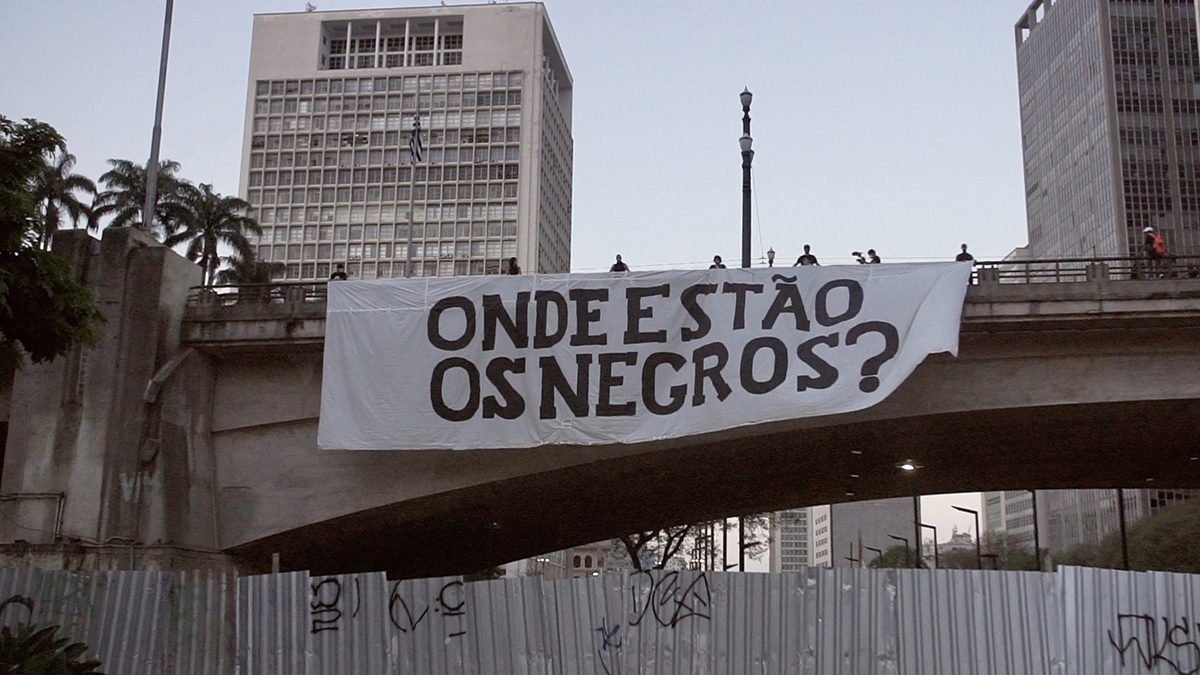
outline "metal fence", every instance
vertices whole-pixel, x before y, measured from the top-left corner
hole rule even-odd
[[[1200,257],[1187,257],[1172,256],[1153,260],[1144,257],[1119,257],[989,261],[978,261],[974,263],[972,283],[1065,283],[1095,281],[1171,280],[1200,277]]]
[[[1200,672],[1200,576],[1072,568],[1053,573],[987,571],[812,569],[795,574],[748,574],[683,571],[611,575],[547,582],[535,577],[464,584],[459,578],[388,581],[383,573],[317,577],[304,572],[236,578],[209,572],[49,572],[26,569],[0,570],[0,624],[61,624],[63,635],[88,644],[109,674],[148,673],[267,675],[380,674],[563,675],[706,674],[911,674],[1188,675]]]
[[[1113,281],[1200,278],[1200,257],[1171,257],[1152,261],[1144,257],[1117,257],[995,261],[975,261],[971,284],[994,282],[1003,283],[1064,283],[1103,280]],[[327,299],[327,281],[296,282],[281,281],[264,284],[198,286],[190,290],[188,303],[191,307],[210,305],[222,306],[293,303],[324,303]]]

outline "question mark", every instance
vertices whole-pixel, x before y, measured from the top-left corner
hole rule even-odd
[[[860,390],[866,393],[874,392],[880,386],[880,381],[877,375],[882,365],[896,355],[899,345],[899,338],[897,329],[889,323],[878,321],[869,321],[855,326],[848,331],[845,344],[854,345],[862,335],[871,332],[877,333],[883,336],[885,340],[885,346],[883,351],[865,361],[861,369],[862,379],[859,384]]]

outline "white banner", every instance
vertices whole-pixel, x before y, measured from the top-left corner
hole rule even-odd
[[[749,425],[865,409],[884,399],[932,352],[957,352],[960,315],[972,265],[961,263],[934,263],[598,274],[498,276],[330,282],[318,444],[324,449],[461,449],[633,443],[692,435]]]

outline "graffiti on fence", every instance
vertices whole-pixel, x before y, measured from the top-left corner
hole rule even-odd
[[[444,617],[448,638],[456,638],[466,634],[465,626],[466,614],[465,610],[466,600],[465,587],[462,581],[452,581],[443,585],[436,596],[423,604],[414,599],[411,605],[400,593],[401,582],[393,583],[388,605],[390,619],[393,626],[404,633],[415,632],[431,611]]]
[[[673,628],[684,619],[693,618],[704,620],[711,620],[711,592],[706,574],[702,571],[685,584],[678,571],[663,573],[657,579],[650,571],[639,571],[630,576],[630,590],[633,601],[634,612],[629,621],[630,626],[639,626],[646,616],[648,610],[660,626]]]
[[[1109,629],[1108,634],[1109,641],[1118,652],[1122,668],[1126,665],[1126,653],[1132,650],[1147,671],[1163,663],[1178,675],[1197,675],[1200,671],[1200,646],[1195,639],[1200,636],[1200,623],[1190,624],[1186,616],[1174,623],[1165,616],[1161,618],[1162,630],[1160,635],[1158,620],[1147,614],[1117,614],[1116,636]]]
[[[621,675],[621,665],[620,652],[622,643],[619,637],[621,624],[614,624],[610,630],[607,625],[607,618],[602,618],[598,627],[594,629],[599,635],[597,653],[605,675]]]

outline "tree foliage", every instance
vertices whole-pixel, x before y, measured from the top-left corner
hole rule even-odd
[[[924,569],[928,567],[923,561],[916,559],[916,552],[910,547],[902,545],[896,545],[887,549],[868,563],[867,567],[875,569],[906,568],[915,568]]]
[[[175,176],[180,167],[177,162],[166,160],[160,162],[156,185],[155,224],[153,228],[144,223],[142,211],[145,205],[147,185],[147,173],[146,168],[129,160],[109,159],[111,169],[100,176],[100,181],[106,188],[95,197],[90,227],[95,227],[101,218],[110,217],[109,227],[130,226],[150,231],[157,236],[167,236],[175,231],[182,216],[183,208],[180,204],[180,192],[185,182]]]
[[[254,219],[245,215],[250,207],[249,203],[239,198],[224,196],[214,192],[211,184],[195,186],[182,181],[177,187],[175,198],[177,210],[174,225],[178,229],[163,241],[168,247],[186,243],[185,255],[188,259],[199,263],[204,271],[207,285],[212,285],[223,259],[219,252],[219,247],[222,243],[233,249],[242,260],[254,260],[254,251],[244,234],[249,233],[261,235],[262,229]]]
[[[0,116],[0,367],[18,367],[24,363],[24,352],[36,363],[49,361],[77,344],[94,345],[98,337],[98,326],[104,320],[94,303],[91,290],[72,279],[69,266],[65,260],[41,248],[43,231],[35,188],[37,178],[57,153],[65,153],[65,142],[51,126],[32,120],[17,123]]]
[[[8,627],[0,628],[0,673],[16,673],[32,675],[104,675],[97,670],[102,664],[97,660],[80,660],[88,648],[84,643],[73,643],[67,638],[56,638],[57,626],[39,627],[20,623],[15,631]]]
[[[668,564],[683,548],[694,528],[690,525],[681,525],[626,535],[619,538],[636,570],[665,569]]]
[[[65,210],[73,226],[77,227],[80,220],[86,220],[89,226],[93,225],[91,205],[80,200],[77,193],[96,195],[96,185],[88,178],[71,172],[76,160],[75,155],[62,151],[45,162],[33,180],[33,194],[39,209],[40,233],[39,247],[50,250],[53,235],[62,225],[62,212]]]
[[[1144,571],[1169,571],[1195,574],[1200,573],[1200,500],[1192,499],[1169,506],[1155,515],[1127,527],[1127,543],[1130,569]],[[1078,565],[1118,569],[1123,566],[1120,535],[1118,530],[1106,536],[1099,546],[1080,546],[1055,556],[1055,565]]]

